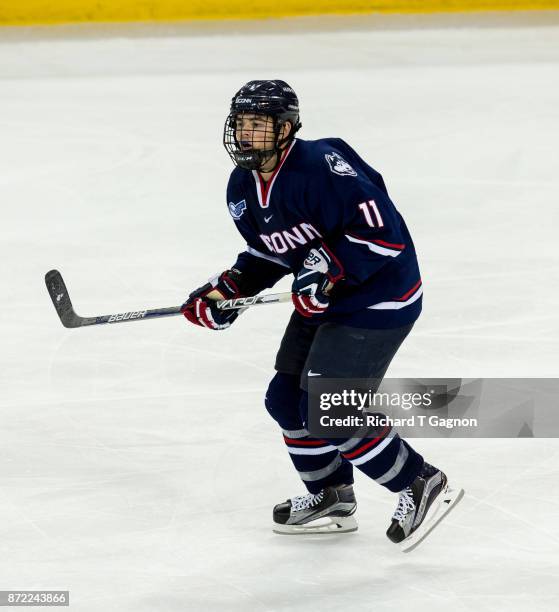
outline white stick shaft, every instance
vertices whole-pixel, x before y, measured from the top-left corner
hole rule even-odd
[[[269,294],[225,300],[217,302],[218,308],[222,310],[229,310],[243,308],[251,306],[287,302],[291,301],[291,295],[290,291],[285,293]]]

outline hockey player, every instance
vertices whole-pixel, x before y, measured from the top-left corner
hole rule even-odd
[[[308,433],[308,377],[382,379],[391,361],[422,310],[422,284],[413,242],[402,218],[389,197],[381,175],[364,162],[348,144],[334,137],[309,142],[295,137],[301,127],[298,98],[292,88],[280,79],[247,82],[233,97],[224,130],[224,145],[235,165],[227,189],[227,201],[230,214],[247,245],[232,266],[190,294],[182,309],[189,322],[214,330],[225,330],[238,318],[238,311],[219,311],[214,300],[251,296],[273,285],[286,274],[293,274],[292,297],[295,308],[277,353],[274,376],[266,393],[265,406],[282,430],[287,449],[308,493],[277,505],[273,510],[274,530],[281,533],[343,532],[356,530],[352,466],[400,496],[386,536],[408,549],[417,544],[463,494],[449,489],[446,474],[429,464],[406,442],[388,427],[373,438],[369,432],[344,440],[315,439]]]

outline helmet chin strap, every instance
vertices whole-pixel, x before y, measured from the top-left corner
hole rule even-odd
[[[280,140],[279,137],[279,133],[281,129],[285,123],[279,124],[275,127],[275,132],[276,140],[275,145],[273,151],[276,157],[275,164],[270,168],[264,171],[263,171],[261,167],[257,170],[260,172],[273,172],[278,166],[281,162],[282,157],[287,147],[285,146],[290,142],[291,138],[290,139],[292,129],[287,136]],[[266,161],[269,161],[274,156],[270,156],[270,158]],[[265,152],[269,152],[273,150],[269,150]]]
[[[278,166],[281,160],[282,155],[283,151],[277,147],[273,151],[273,153],[264,164],[262,164],[258,170],[261,173],[269,173],[274,171]],[[268,162],[274,158],[275,155],[275,163],[270,167],[265,170],[263,168]]]
[[[287,147],[280,149],[279,147],[275,149],[276,160],[275,164],[271,168],[264,171],[262,170],[258,170],[261,172],[273,172],[279,165],[287,149]],[[290,143],[290,139],[285,142]]]

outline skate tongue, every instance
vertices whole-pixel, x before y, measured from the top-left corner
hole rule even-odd
[[[422,478],[429,478],[435,474],[439,471],[438,468],[437,468],[426,462],[424,462],[424,463],[419,474]]]

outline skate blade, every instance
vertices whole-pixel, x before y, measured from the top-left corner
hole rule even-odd
[[[430,508],[421,526],[400,544],[401,552],[410,552],[416,548],[431,532],[450,511],[457,505],[464,495],[464,489],[459,489],[453,490],[447,485],[443,492],[438,496],[439,498]]]
[[[273,532],[284,535],[300,535],[323,534],[337,534],[357,531],[358,525],[354,515],[345,517],[324,517],[302,525],[287,525],[274,523]]]

